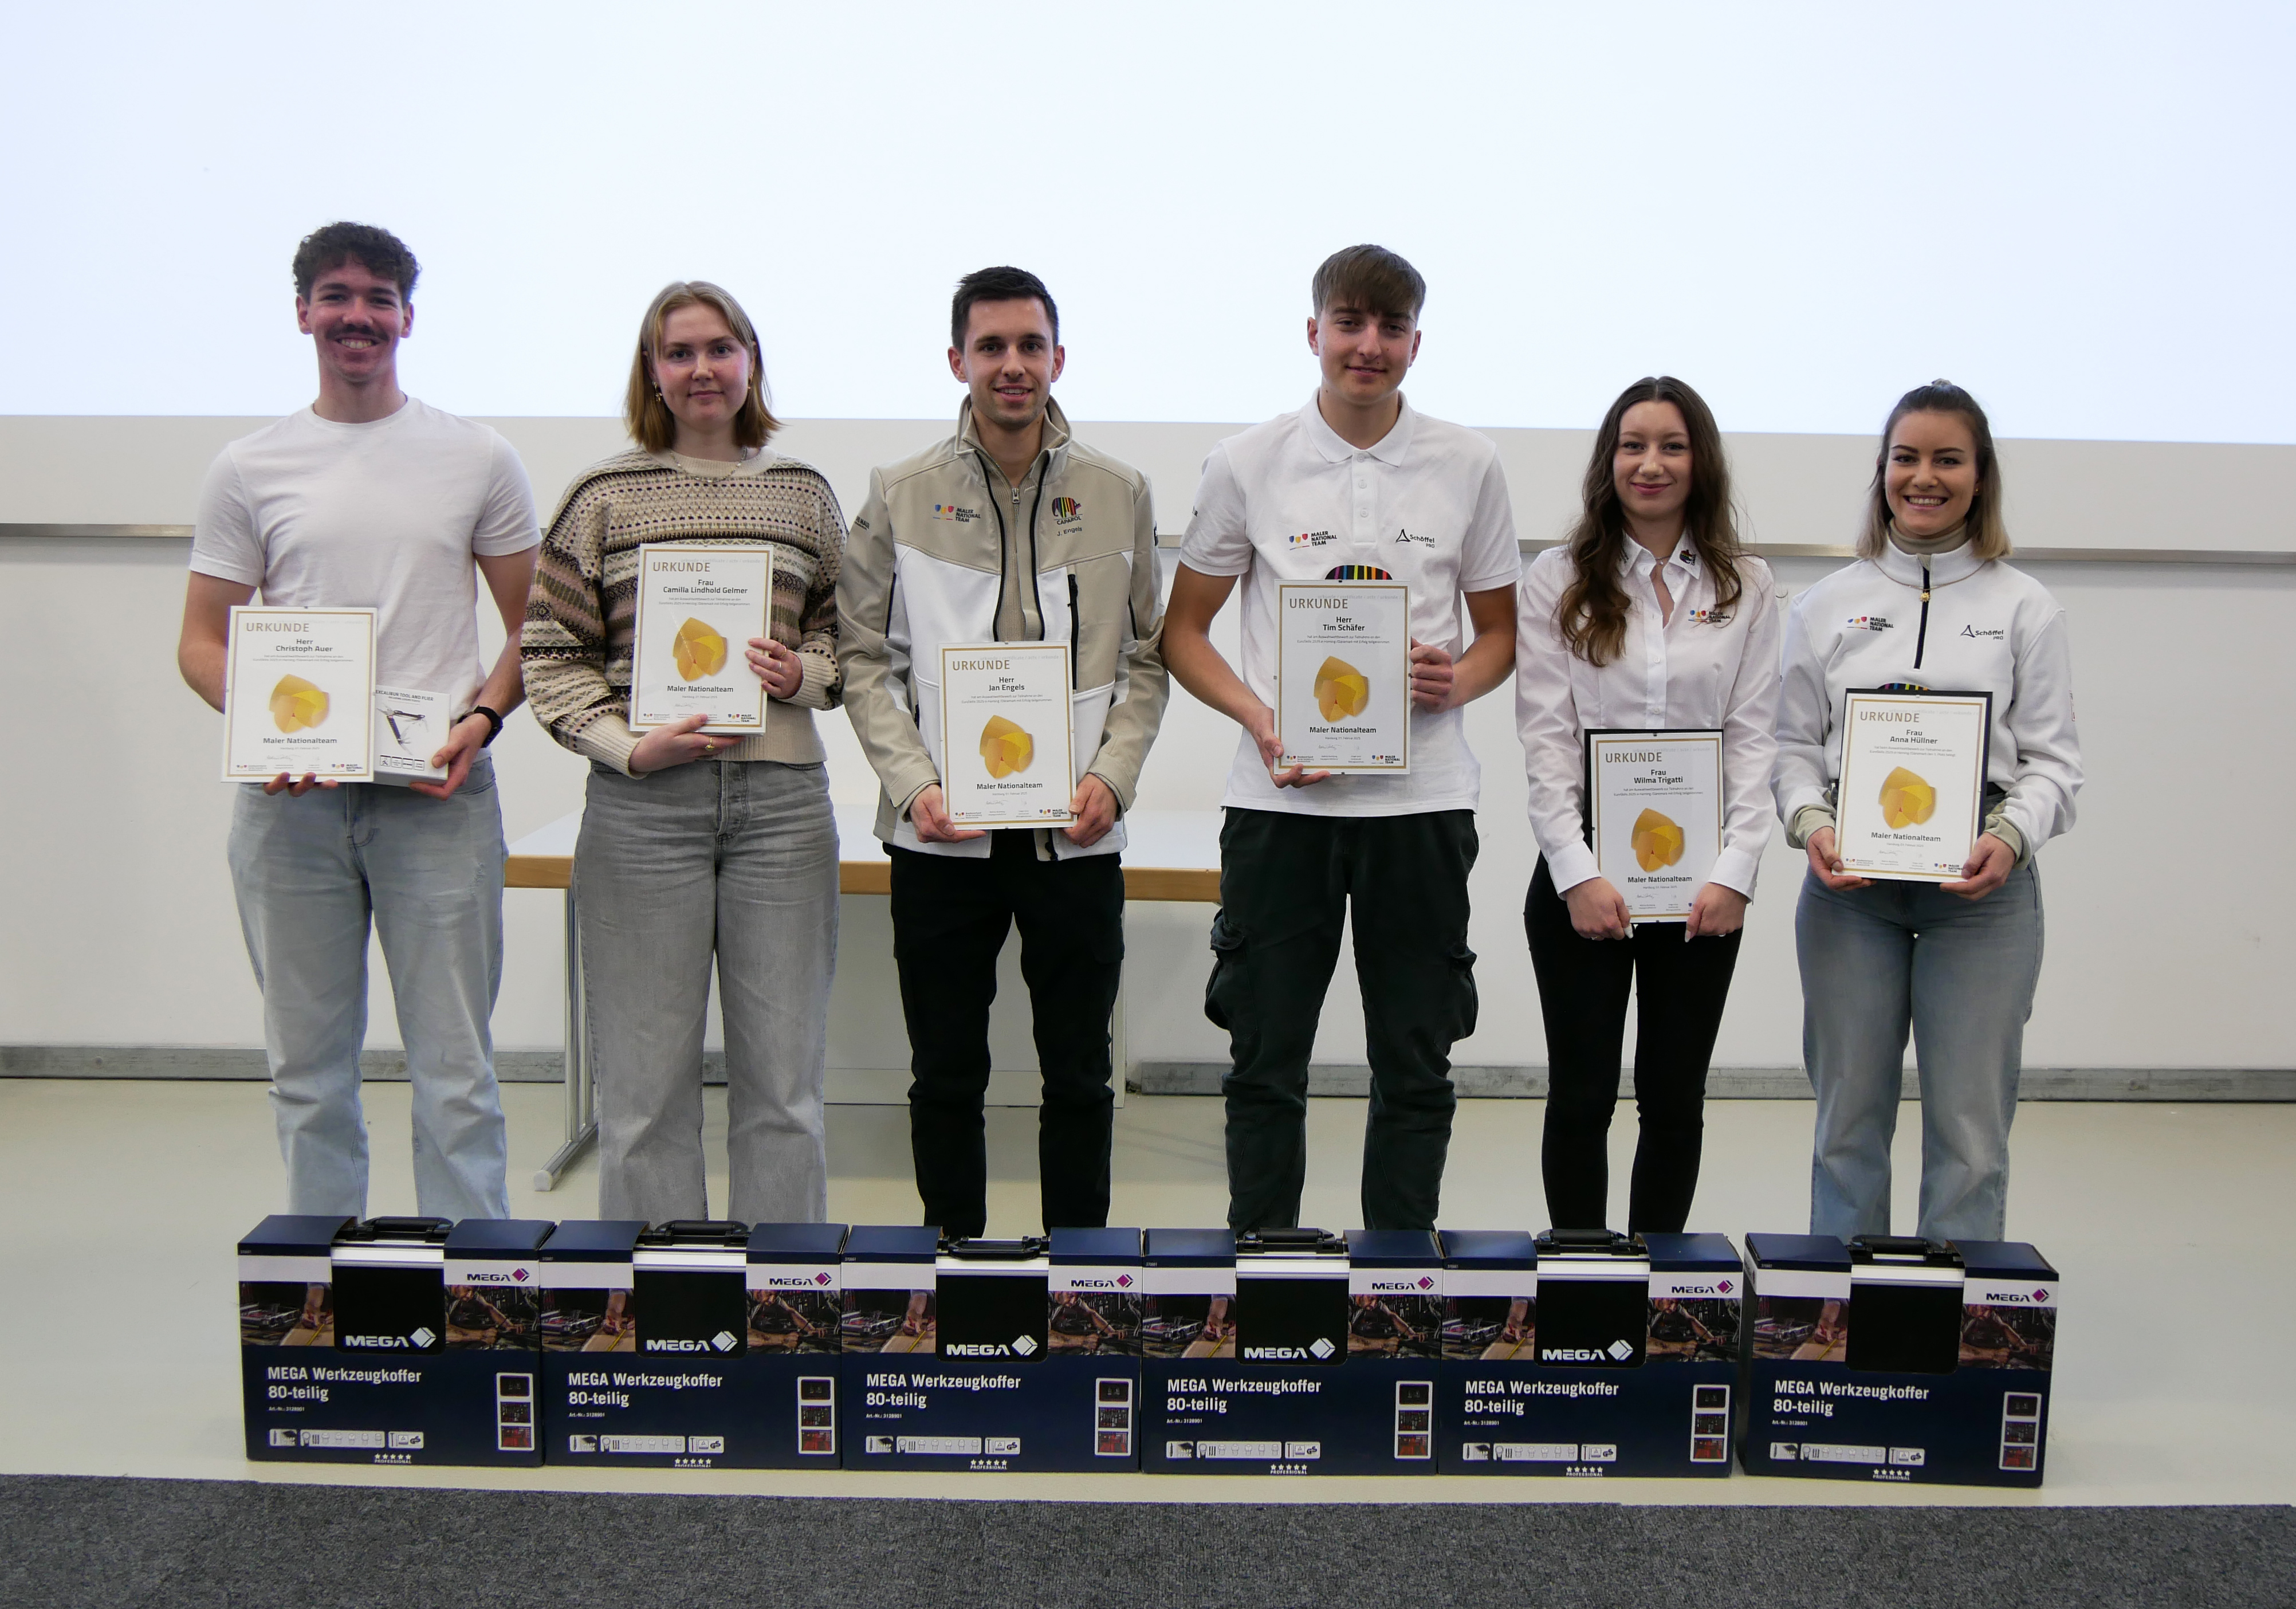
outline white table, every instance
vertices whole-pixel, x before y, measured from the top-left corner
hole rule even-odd
[[[566,1034],[564,1056],[565,1138],[561,1146],[532,1178],[535,1190],[548,1192],[596,1137],[595,1094],[586,1032],[578,914],[571,876],[582,817],[577,810],[511,844],[505,866],[506,887],[561,890],[564,894]],[[1128,840],[1123,857],[1127,899],[1145,901],[1218,902],[1218,811],[1135,811],[1124,818]],[[889,895],[890,860],[873,833],[874,807],[839,803],[834,809],[840,850],[840,888],[843,894]],[[1120,984],[1112,1030],[1118,1079],[1130,1071],[1123,993]]]

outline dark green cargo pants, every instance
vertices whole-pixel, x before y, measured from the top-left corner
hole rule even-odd
[[[1206,991],[1206,1016],[1232,1035],[1232,1068],[1223,1079],[1232,1227],[1296,1227],[1306,1165],[1305,1123],[1308,1060],[1351,902],[1357,977],[1364,1003],[1372,1086],[1360,1185],[1363,1227],[1432,1229],[1456,1097],[1449,1076],[1452,1044],[1473,1031],[1478,1006],[1468,935],[1468,879],[1479,846],[1472,811],[1459,810],[1356,819],[1228,809],[1222,832],[1221,908],[1212,924],[1214,966]]]

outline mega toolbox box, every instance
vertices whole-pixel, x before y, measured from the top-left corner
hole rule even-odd
[[[2061,1283],[2055,1271],[2030,1244],[1869,1236],[1844,1242],[1828,1235],[1750,1235],[1750,1280],[1755,1298],[1740,1456],[1750,1473],[1866,1481],[2038,1487],[2043,1478],[2048,1398]]]
[[[1443,1310],[1443,1272],[1434,1235],[1426,1232],[1355,1231],[1344,1238],[1316,1229],[1225,1230],[1149,1230],[1142,1279],[1147,1294],[1141,1382],[1144,1470],[1163,1473],[1266,1474],[1432,1474],[1436,1468],[1433,1421]]]
[[[836,1468],[840,1449],[837,1359],[843,1225],[675,1221],[652,1228],[634,1219],[563,1223],[544,1249],[543,1368],[547,1450],[551,1463],[668,1467]]]
[[[410,1219],[282,1215],[266,1218],[238,1247],[245,1438],[250,1458],[310,1462],[521,1466],[539,1463],[537,1252],[554,1228],[545,1221]]]
[[[1502,1475],[1725,1477],[1729,1474],[1732,1396],[1738,1375],[1743,1269],[1732,1243],[1718,1235],[1443,1231],[1445,1312],[1440,1421],[1440,1464],[1445,1473]]]
[[[1047,1238],[941,1240],[931,1228],[855,1227],[846,1246],[843,1368],[849,1417],[847,1467],[1071,1473],[1136,1469],[1141,1235],[1136,1229],[1054,1229]]]

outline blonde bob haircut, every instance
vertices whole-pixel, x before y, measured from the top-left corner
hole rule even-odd
[[[760,347],[754,327],[737,300],[724,289],[708,281],[671,282],[659,291],[644,315],[626,395],[625,421],[630,436],[648,452],[668,452],[676,439],[676,422],[659,391],[652,369],[652,357],[660,347],[667,318],[675,311],[700,305],[716,310],[748,351],[750,358],[747,394],[733,422],[735,444],[744,448],[760,448],[781,426],[770,411]]]
[[[2006,559],[2013,550],[2003,513],[2003,487],[1994,440],[1985,412],[1970,392],[1941,378],[1909,391],[1898,401],[1885,423],[1857,551],[1861,559],[1876,560],[1886,551],[1890,521],[1886,489],[1887,466],[1894,432],[1900,421],[1915,413],[1942,413],[1960,416],[1969,428],[1975,445],[1978,480],[1965,523],[1970,553],[1980,562]]]

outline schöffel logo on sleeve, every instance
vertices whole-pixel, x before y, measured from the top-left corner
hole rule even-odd
[[[1849,619],[1846,622],[1846,628],[1850,630],[1882,631],[1892,628],[1892,623],[1887,617],[1879,615],[1862,615]]]

